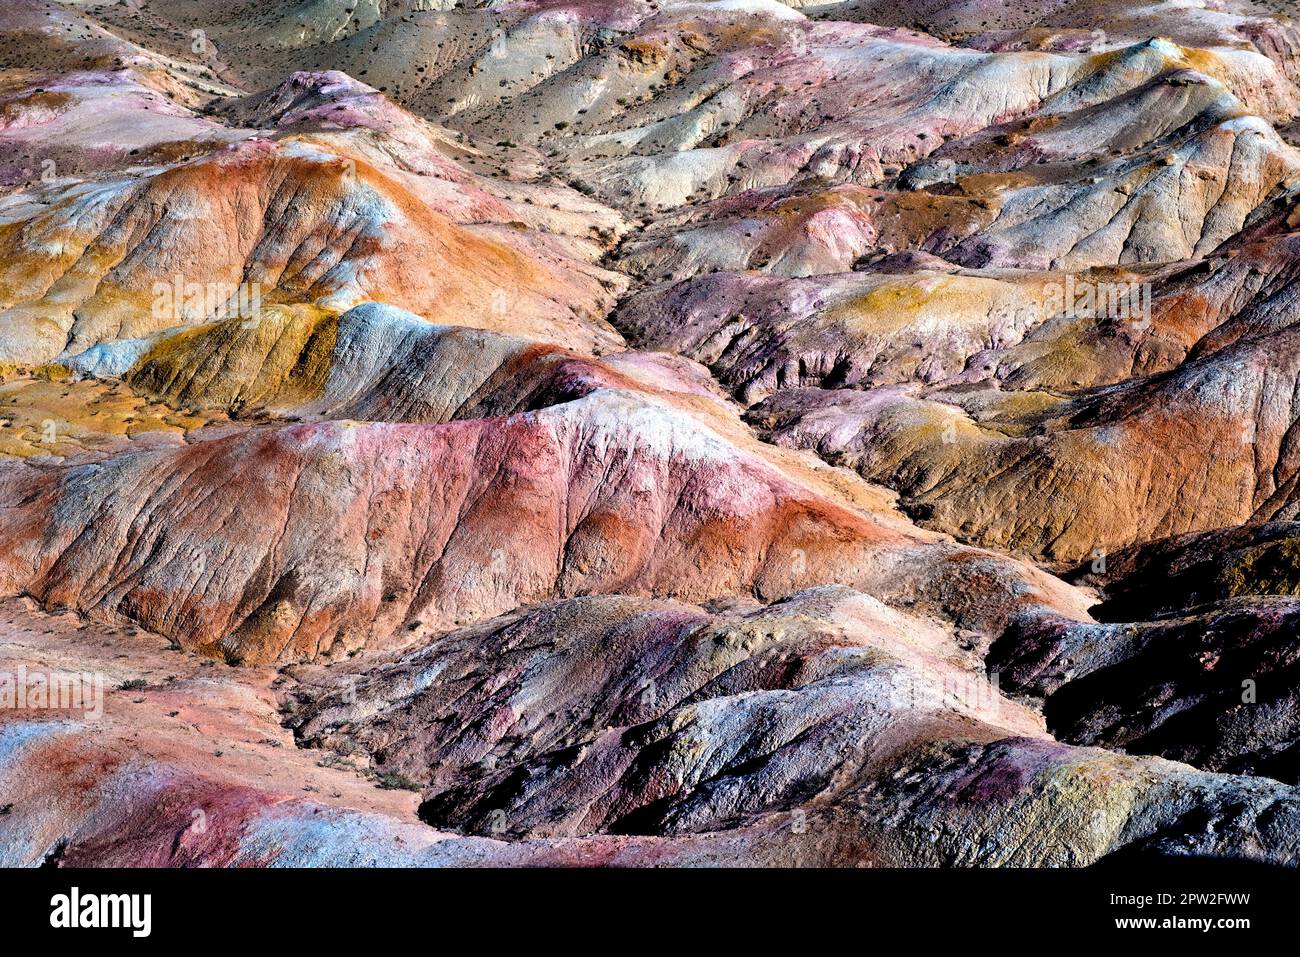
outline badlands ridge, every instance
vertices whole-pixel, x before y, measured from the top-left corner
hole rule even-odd
[[[1270,4],[1245,0],[1049,0],[1043,3],[724,0],[305,0],[276,4],[190,0],[8,0],[0,19],[0,864],[11,865],[1060,865],[1182,855],[1300,865],[1300,26]],[[96,708],[64,709],[29,693],[32,675],[93,675]]]

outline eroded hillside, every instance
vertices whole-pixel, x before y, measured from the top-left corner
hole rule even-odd
[[[1116,853],[1300,862],[1300,331],[1300,149],[1300,32],[1268,3],[1063,0],[1039,4],[627,0],[210,2],[206,0],[10,1],[0,15],[0,675],[84,676],[94,694],[75,708],[25,693],[0,709],[0,859],[4,864],[1089,865]]]

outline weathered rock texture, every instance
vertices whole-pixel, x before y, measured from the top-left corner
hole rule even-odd
[[[10,0],[0,21],[0,676],[73,671],[99,683],[91,707],[0,697],[0,860],[8,865],[1082,865],[1134,854],[1300,863],[1300,331],[1300,33],[1260,3],[1055,0],[1046,3],[529,0],[520,3],[68,4]]]

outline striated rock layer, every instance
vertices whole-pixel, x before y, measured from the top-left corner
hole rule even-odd
[[[1299,356],[1300,34],[1264,3],[1055,0],[1034,8],[970,2],[530,0],[502,5],[10,2],[0,20],[0,863],[9,866],[1081,866],[1138,855],[1300,864],[1300,373]]]

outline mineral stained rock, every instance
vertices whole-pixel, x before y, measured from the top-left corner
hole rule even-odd
[[[0,864],[11,866],[1083,866],[1136,854],[1300,865],[1300,329],[1300,37],[1292,19],[1248,0],[1054,0],[1038,3],[729,0],[263,5],[167,0],[138,4],[10,0],[0,16]]]

